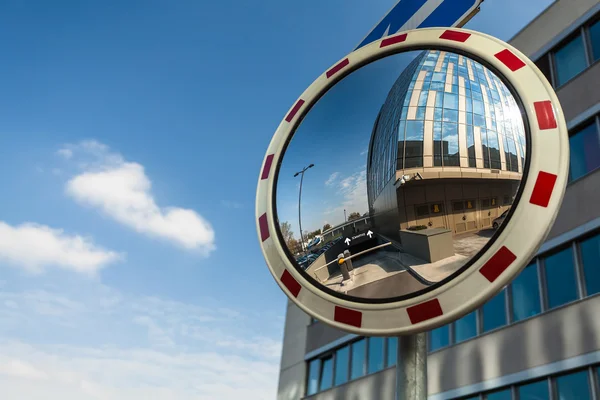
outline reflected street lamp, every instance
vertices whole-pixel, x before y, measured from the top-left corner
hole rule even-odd
[[[310,164],[310,165],[306,167],[301,171],[294,173],[294,178],[301,174],[301,179],[299,191],[299,225],[301,240],[301,247],[304,252],[304,253],[306,257],[306,250],[304,247],[304,242],[302,230],[301,225],[301,199],[302,187],[304,172],[313,167],[314,167],[314,164]]]

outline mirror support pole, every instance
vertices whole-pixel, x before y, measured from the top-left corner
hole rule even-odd
[[[396,400],[427,400],[427,332],[398,337],[398,349],[396,369]]]

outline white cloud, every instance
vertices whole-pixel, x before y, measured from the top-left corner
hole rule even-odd
[[[79,144],[69,146],[75,156],[80,152],[85,156],[93,156],[92,160],[85,160],[77,164],[85,170],[67,182],[66,193],[81,204],[96,208],[116,221],[140,233],[168,240],[189,249],[195,249],[206,255],[215,249],[215,236],[211,225],[194,210],[176,207],[158,207],[151,190],[152,185],[142,165],[134,162],[128,162],[119,154],[110,152],[107,146],[95,141],[87,141]]]
[[[48,393],[63,400],[88,399],[133,400],[202,399],[237,399],[260,400],[275,397],[281,349],[280,329],[264,329],[272,323],[267,316],[219,308],[217,300],[206,300],[206,307],[153,297],[142,297],[123,294],[94,282],[89,282],[80,287],[58,288],[54,291],[38,290],[0,292],[0,363],[0,384],[4,399],[45,399]],[[40,305],[53,303],[63,309],[63,313],[48,315]],[[8,302],[19,304],[18,312],[4,305]],[[29,340],[34,332],[43,340]],[[71,329],[65,329],[65,320],[72,324]]]
[[[56,154],[61,157],[68,159],[72,158],[73,154],[73,152],[71,149],[67,148],[62,148],[58,150]]]
[[[93,274],[122,257],[114,252],[96,246],[91,239],[76,235],[67,235],[61,230],[51,228],[47,226],[30,223],[22,224],[14,227],[0,220],[0,259],[33,273],[40,273],[48,268],[55,267],[87,274]]]
[[[341,203],[336,207],[327,209],[324,215],[328,215],[332,214],[336,216],[343,215],[344,208],[348,214],[352,212],[359,212],[361,215],[368,211],[367,183],[366,180],[366,170],[361,170],[340,180],[337,185],[339,192],[342,196]],[[341,224],[342,221],[336,222]]]
[[[333,172],[326,181],[325,184],[327,186],[331,186],[335,183],[336,179],[339,176],[339,172]]]

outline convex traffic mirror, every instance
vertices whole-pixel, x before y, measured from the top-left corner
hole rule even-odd
[[[553,90],[531,61],[509,45],[491,37],[466,30],[423,29],[393,36],[354,52],[327,71],[299,99],[283,121],[267,153],[259,184],[257,210],[260,239],[271,271],[289,297],[313,316],[349,331],[373,334],[412,333],[460,317],[495,294],[523,268],[540,245],[555,217],[565,188],[568,152],[563,115]]]

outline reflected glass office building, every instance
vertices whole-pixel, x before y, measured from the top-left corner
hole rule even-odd
[[[526,152],[524,127],[519,107],[506,85],[491,71],[479,63],[457,54],[440,51],[427,51],[422,53],[402,72],[390,91],[378,115],[373,128],[367,165],[367,181],[370,212],[384,222],[397,218],[401,229],[412,225],[423,225],[450,228],[455,234],[490,227],[494,218],[510,206],[522,175]],[[400,186],[397,181],[403,176],[413,177],[417,172],[428,182],[425,190],[424,182],[412,181]],[[383,228],[384,232],[391,235],[397,233]],[[462,218],[453,218],[458,213]],[[462,219],[463,214],[467,214],[466,220]]]

